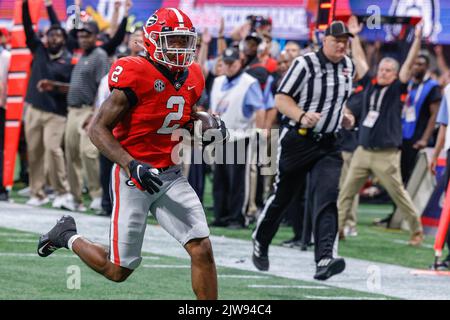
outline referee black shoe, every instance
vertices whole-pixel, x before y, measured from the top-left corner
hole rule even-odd
[[[317,263],[316,270],[316,274],[314,275],[314,279],[319,280],[326,280],[334,275],[338,274],[344,271],[346,265],[345,264],[345,260],[342,258],[323,258]]]
[[[268,247],[263,247],[258,241],[254,240],[253,241],[253,248],[252,261],[256,268],[261,271],[267,271],[270,269],[269,268]]]
[[[41,236],[39,240],[38,245],[37,252],[39,256],[44,257],[48,256],[58,249],[63,247],[68,248],[68,241],[71,237],[77,233],[76,225],[74,218],[68,215],[64,215],[61,219],[59,219],[54,227],[47,233]]]

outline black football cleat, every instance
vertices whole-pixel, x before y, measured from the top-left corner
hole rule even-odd
[[[77,233],[75,221],[73,217],[68,215],[64,215],[59,219],[54,227],[47,233],[41,236],[39,239],[37,251],[38,255],[42,257],[46,257],[48,256],[58,249],[63,247],[68,248],[67,242],[71,237]]]
[[[314,275],[314,279],[319,280],[326,280],[334,275],[338,274],[344,271],[346,265],[345,264],[345,260],[342,258],[322,258],[317,264],[316,270],[316,274]]]
[[[253,248],[252,261],[256,268],[261,271],[269,271],[269,267],[268,248],[263,247],[258,241],[254,240],[253,241]]]

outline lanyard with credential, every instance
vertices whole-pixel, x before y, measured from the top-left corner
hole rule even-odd
[[[415,108],[421,95],[425,83],[428,79],[428,77],[425,77],[418,87],[414,98],[414,101],[411,105],[411,93],[413,84],[411,82],[408,86],[408,95],[406,101],[407,101],[406,106],[407,107],[413,107]]]
[[[386,92],[388,88],[388,86],[386,86],[381,89],[381,90],[377,101],[375,101],[377,90],[374,90],[370,97],[369,108],[370,111],[375,111],[380,112],[381,106],[382,101]],[[376,103],[376,107],[375,105]]]

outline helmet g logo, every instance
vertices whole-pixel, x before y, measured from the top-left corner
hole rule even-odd
[[[153,14],[147,21],[146,25],[147,27],[150,26],[154,25],[157,22],[158,18],[156,14]]]

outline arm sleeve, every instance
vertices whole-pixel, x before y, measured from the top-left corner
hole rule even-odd
[[[436,121],[437,123],[445,125],[448,125],[448,114],[447,103],[446,99],[442,99],[439,110],[438,115]]]
[[[102,45],[101,48],[105,50],[107,52],[108,56],[110,56],[115,53],[116,48],[121,44],[125,36],[128,17],[124,17],[121,22],[116,32],[112,38],[107,42]]]
[[[54,25],[61,25],[59,20],[57,16],[55,11],[54,10],[53,5],[51,5],[46,7],[48,16],[51,24]]]
[[[132,64],[128,58],[123,58],[116,61],[112,66],[109,72],[108,79],[108,83],[110,91],[114,90],[114,89],[123,91],[127,97],[130,107],[135,106],[138,102],[137,89],[137,85],[136,76],[137,72],[134,64]]]
[[[291,97],[298,103],[300,99],[300,93],[306,82],[307,74],[308,74],[305,59],[304,57],[298,57],[293,63],[286,74],[283,78],[277,91],[277,93],[285,94]]]
[[[252,114],[256,111],[265,109],[264,102],[263,94],[260,86],[258,82],[258,80],[251,85],[246,93],[244,100],[244,108],[243,112],[245,117],[250,118]]]
[[[26,37],[26,43],[30,51],[34,52],[36,49],[41,43],[41,42],[35,33],[32,27],[32,21],[30,15],[28,1],[24,1],[22,4],[22,17],[23,25]]]
[[[440,92],[440,87],[437,85],[432,88],[429,95],[428,96],[429,102],[431,103],[439,101],[442,99],[441,90]]]

